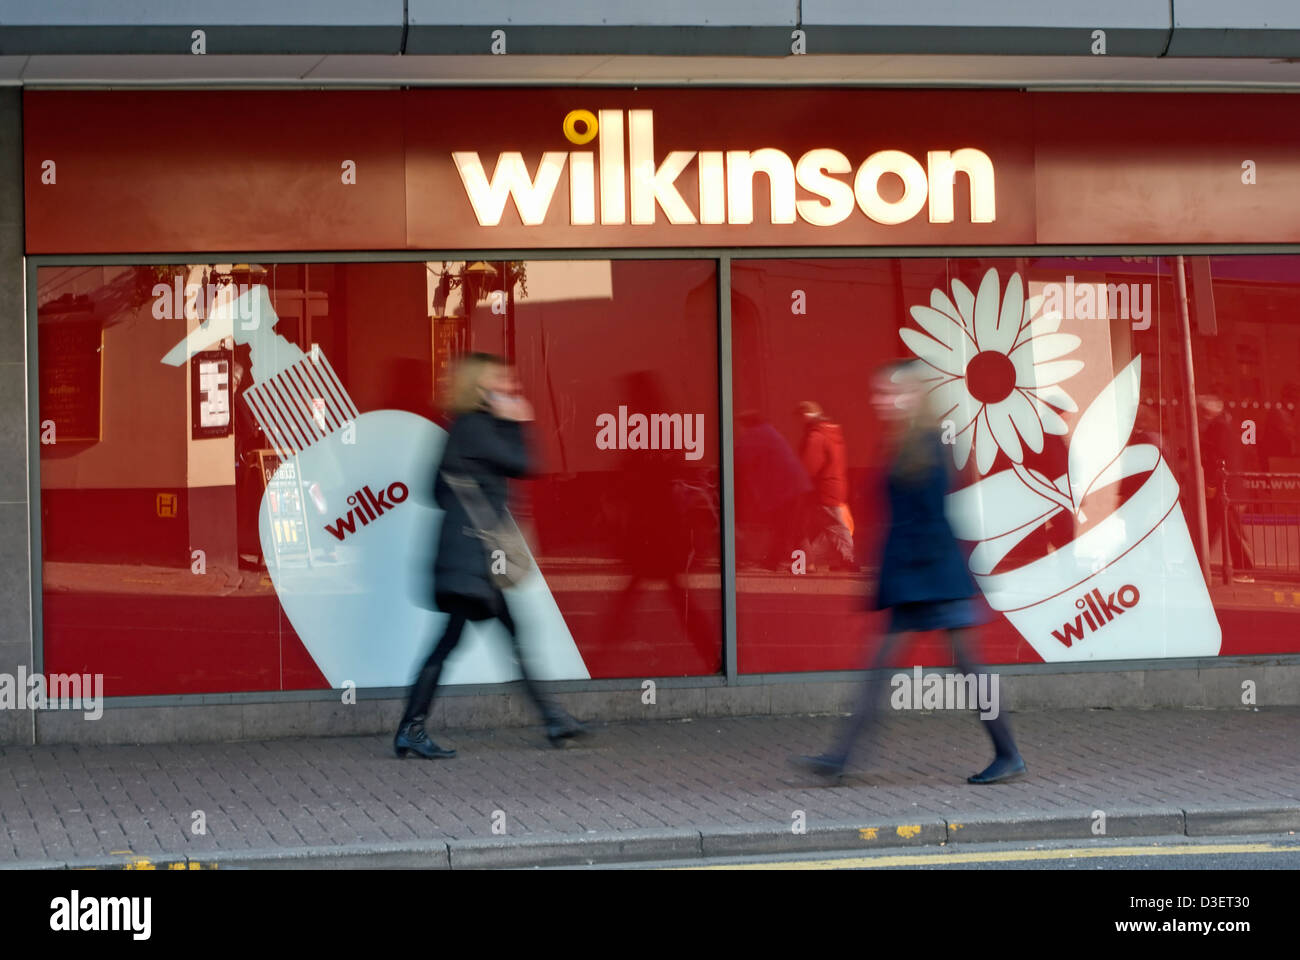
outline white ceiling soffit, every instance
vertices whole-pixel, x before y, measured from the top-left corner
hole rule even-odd
[[[101,56],[0,57],[0,84],[40,87],[101,87],[274,86],[325,87],[487,85],[597,85],[620,86],[687,85],[989,86],[1045,88],[1225,88],[1300,89],[1300,63],[1264,60],[1167,58],[827,55],[780,58],[681,57],[290,56]]]

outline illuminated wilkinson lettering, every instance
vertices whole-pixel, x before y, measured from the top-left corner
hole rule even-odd
[[[568,165],[570,225],[581,226],[601,225],[622,225],[630,222],[634,225],[653,225],[661,213],[670,224],[751,224],[754,218],[756,174],[766,181],[769,223],[790,225],[800,220],[815,226],[832,226],[847,220],[857,208],[874,223],[897,224],[908,222],[928,208],[929,223],[954,223],[958,173],[969,181],[970,223],[993,223],[996,218],[995,175],[989,155],[974,147],[927,152],[925,164],[899,149],[873,152],[856,168],[843,152],[823,147],[808,151],[795,160],[778,148],[718,151],[673,150],[656,164],[653,110],[631,110],[571,111],[564,121],[565,137],[578,146],[599,139],[595,150],[546,151],[532,174],[520,152],[500,153],[489,178],[478,152],[453,152],[452,157],[480,226],[499,226],[508,200],[513,200],[522,224],[535,227],[546,221],[559,179]],[[695,211],[677,187],[678,179],[695,163],[699,194]],[[886,176],[902,181],[902,196],[887,200],[879,187]],[[816,199],[795,199],[797,186]]]
[[[523,224],[533,226],[543,223],[568,155],[564,152],[545,152],[535,178],[530,176],[521,153],[509,152],[500,155],[490,183],[486,176],[477,152],[454,152],[452,156],[478,220],[481,225],[496,225],[502,216],[507,196],[513,198]]]

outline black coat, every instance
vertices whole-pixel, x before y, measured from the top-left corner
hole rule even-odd
[[[501,601],[501,592],[492,582],[488,553],[483,541],[469,532],[474,526],[459,497],[443,480],[443,471],[475,479],[493,512],[492,520],[505,514],[507,507],[508,478],[524,476],[529,470],[530,464],[522,424],[498,418],[486,411],[474,411],[458,416],[451,427],[434,487],[435,501],[444,512],[434,568],[434,589],[437,606],[445,610],[452,598],[467,598],[485,603],[494,610]]]
[[[872,608],[883,609],[906,603],[933,602],[973,597],[977,592],[945,513],[944,504],[952,479],[947,463],[948,451],[935,431],[926,441],[932,444],[932,466],[916,478],[903,478],[892,464],[885,485],[890,514],[889,526],[880,562],[879,582]]]

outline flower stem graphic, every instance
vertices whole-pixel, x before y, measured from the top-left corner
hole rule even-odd
[[[1013,463],[1013,469],[1015,474],[1031,491],[1061,507],[1071,513],[1075,513],[1075,507],[1071,499],[1049,482],[1043,481],[1036,477],[1021,463]]]

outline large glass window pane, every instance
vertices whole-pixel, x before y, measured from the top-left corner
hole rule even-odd
[[[531,430],[535,476],[515,486],[511,511],[530,534],[540,574],[519,588],[511,603],[544,678],[711,674],[721,665],[719,544],[716,273],[710,261],[576,261],[289,264],[184,264],[167,267],[43,267],[38,271],[39,403],[44,651],[47,671],[104,673],[108,696],[407,684],[442,623],[429,598],[431,554],[440,515],[428,499],[448,420],[441,409],[445,372],[468,351],[498,352],[515,362],[537,415]],[[494,625],[471,627],[443,677],[447,683],[495,682],[515,676],[503,635]]]
[[[1224,629],[1224,654],[1296,652],[1300,591],[1300,371],[1300,257],[1291,256],[1182,257],[1190,304],[1187,340],[1193,360],[1195,404],[1187,403],[1191,389],[1169,397],[1166,408],[1195,418],[1205,505],[1205,533],[1202,542],[1218,617]]]
[[[1290,333],[1294,258],[1169,258],[1099,257],[750,261],[735,263],[732,276],[735,373],[739,665],[743,673],[861,667],[865,640],[884,627],[882,614],[867,611],[886,514],[882,496],[881,427],[870,407],[871,374],[888,360],[913,359],[924,362],[954,473],[950,515],[991,620],[982,631],[986,659],[1000,663],[1205,656],[1294,648],[1286,599],[1295,578],[1297,521],[1287,499],[1296,450],[1291,435],[1296,346]],[[951,663],[943,635],[922,635],[898,662]]]

